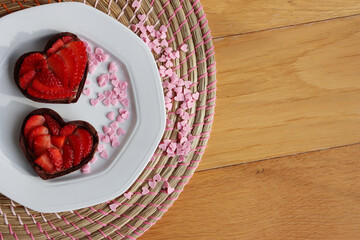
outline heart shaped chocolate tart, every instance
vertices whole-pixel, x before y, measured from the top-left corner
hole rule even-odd
[[[87,75],[88,62],[88,58],[85,44],[74,34],[66,32],[56,35],[48,41],[43,52],[32,52],[22,55],[15,64],[14,77],[16,84],[20,90],[26,97],[38,102],[51,103],[72,103],[77,102],[82,92]]]
[[[50,179],[64,175],[79,169],[91,160],[96,150],[99,141],[97,132],[93,126],[84,121],[77,121],[65,122],[59,114],[50,109],[42,108],[33,111],[26,116],[22,125],[20,137],[20,145],[27,159],[37,174],[43,179]]]

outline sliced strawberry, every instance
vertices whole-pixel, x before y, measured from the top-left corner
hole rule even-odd
[[[50,148],[52,147],[51,141],[51,137],[48,133],[48,135],[43,135],[36,137],[33,143],[34,151],[36,156],[40,156],[41,155],[45,152]]]
[[[82,144],[83,142],[84,149],[82,157],[86,157],[91,152],[93,145],[93,138],[90,133],[87,130],[80,128],[76,130],[74,134],[79,136],[80,137]]]
[[[38,72],[36,76],[39,81],[47,86],[52,87],[61,87],[62,85],[62,83],[59,78],[58,78],[48,69],[43,69],[39,72]]]
[[[32,82],[31,87],[35,90],[42,93],[49,94],[61,94],[69,92],[67,88],[60,86],[61,87],[52,86],[48,86],[46,85],[36,77]]]
[[[27,121],[24,128],[24,133],[25,137],[28,137],[28,135],[31,131],[32,130],[37,127],[43,125],[45,122],[45,118],[41,115],[32,115]]]
[[[20,87],[25,90],[26,89],[27,89],[32,80],[35,78],[36,74],[37,74],[35,70],[31,70],[29,71],[22,76],[19,81],[20,83]]]
[[[31,87],[30,86],[27,90],[28,94],[34,97],[39,98],[50,100],[57,100],[66,99],[73,96],[74,94],[74,92],[59,93],[53,94],[48,94],[40,92]]]
[[[60,135],[67,137],[73,133],[76,128],[76,126],[74,125],[68,124],[69,125],[65,125],[62,129],[61,128]]]
[[[32,130],[31,131],[28,137],[28,142],[30,149],[33,149],[33,142],[36,137],[43,135],[49,134],[49,129],[44,126],[39,126],[37,127]]]
[[[76,56],[73,50],[69,48],[64,48],[57,53],[57,54],[61,56],[65,63],[68,70],[68,85],[63,85],[72,89],[76,88],[78,85],[79,84],[73,85],[77,82],[78,76],[78,65],[77,61]]]
[[[73,37],[71,36],[65,36],[61,38],[64,43],[66,44],[72,41],[73,41]]]
[[[63,86],[67,86],[68,84],[68,70],[64,61],[60,56],[56,54],[52,54],[47,58],[47,62],[50,70],[54,73],[55,76],[59,78],[62,83]]]
[[[82,79],[86,67],[87,61],[87,55],[86,48],[85,44],[81,41],[74,41],[67,44],[67,46],[73,50],[75,54],[78,65],[77,64],[78,69],[77,74],[77,78],[72,79],[73,82],[70,83],[71,86],[78,86]]]
[[[22,76],[30,71],[36,71],[36,72],[44,68],[47,68],[47,64],[44,56],[40,53],[34,53],[25,57],[21,65],[19,72],[19,77],[23,77]]]
[[[44,153],[34,161],[35,163],[41,167],[46,171],[50,173],[53,173],[55,170],[53,163],[52,163],[50,158],[47,153]]]
[[[51,47],[51,48],[48,49],[47,54],[49,54],[49,55],[54,53],[56,52],[64,46],[64,41],[62,39],[58,39]]]
[[[65,140],[65,136],[52,136],[51,139],[51,143],[56,147],[61,149],[63,147]]]
[[[66,169],[68,169],[72,167],[73,166],[74,156],[74,152],[72,148],[70,147],[69,143],[65,143],[63,147],[63,167]]]
[[[84,147],[83,143],[78,135],[73,134],[68,137],[68,140],[74,152],[74,160],[73,165],[76,166],[79,164],[80,164],[84,151]]]
[[[48,126],[50,130],[51,134],[56,136],[59,135],[61,127],[59,123],[52,117],[48,114],[44,114],[45,122]]]
[[[55,165],[55,169],[58,171],[60,171],[62,168],[63,162],[63,158],[61,152],[61,150],[56,148],[49,148],[48,150],[48,154],[51,160],[51,162]]]

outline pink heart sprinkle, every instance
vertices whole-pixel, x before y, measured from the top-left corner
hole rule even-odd
[[[97,151],[101,153],[105,148],[106,147],[102,144],[99,144],[97,150]]]
[[[108,69],[110,73],[114,73],[118,71],[118,68],[116,64],[114,63],[116,62],[110,62],[109,66],[108,64]]]
[[[115,212],[118,206],[119,205],[115,203],[110,205],[109,204],[109,208],[114,212]]]
[[[166,180],[163,184],[162,188],[168,188],[169,186],[169,184]]]
[[[154,31],[154,26],[147,26],[147,29],[150,33]]]
[[[166,58],[165,55],[161,55],[161,57],[159,59],[160,62],[166,62]]]
[[[174,123],[173,122],[172,120],[168,118],[166,121],[166,125],[169,126],[170,126]]]
[[[109,120],[114,120],[115,116],[115,113],[113,112],[111,112],[106,115]]]
[[[112,80],[111,83],[114,87],[118,87],[120,83],[120,80],[116,79],[118,80]]]
[[[104,94],[103,94],[99,92],[97,95],[98,95],[98,100],[101,101],[104,99],[105,99],[105,98]]]
[[[179,156],[178,161],[179,162],[184,162],[185,161],[185,157],[183,156]]]
[[[110,104],[110,98],[109,100],[108,98],[104,100],[103,103],[105,106],[109,106]]]
[[[126,90],[128,86],[128,82],[120,82],[120,83],[119,87],[123,90]]]
[[[145,20],[146,16],[146,14],[138,14],[137,16],[139,20],[143,22]]]
[[[118,129],[118,123],[115,121],[110,124],[110,128],[115,130]]]
[[[118,139],[115,139],[111,141],[111,145],[114,149],[115,148],[120,145],[120,141],[119,143]]]
[[[186,88],[189,88],[191,86],[192,82],[190,81],[185,81],[185,83],[184,83]]]
[[[128,107],[129,105],[129,100],[127,99],[125,99],[122,101],[121,102],[124,107]]]
[[[118,136],[114,134],[115,135],[111,135],[110,138],[111,141],[115,141],[113,140],[118,138]]]
[[[177,94],[182,93],[183,89],[182,87],[176,87],[174,90]]]
[[[167,32],[167,30],[166,26],[162,25],[159,30],[162,32]]]
[[[100,156],[105,159],[107,159],[109,157],[107,151],[105,150],[101,152]]]
[[[96,156],[94,156],[90,161],[91,164],[93,164],[97,161],[98,157]]]
[[[160,174],[156,174],[153,178],[153,180],[157,181],[157,182],[161,181],[161,178]]]
[[[97,47],[96,49],[95,47],[95,54],[103,54],[104,52],[102,48]]]
[[[140,7],[140,2],[137,0],[135,0],[132,5],[133,8],[137,8]]]
[[[83,94],[87,96],[91,95],[90,94],[90,89],[89,88],[85,88],[83,91]]]
[[[108,134],[110,132],[111,128],[106,126],[103,126],[102,129],[104,133],[104,134]]]
[[[150,192],[148,188],[149,187],[142,187],[142,195],[145,195],[149,193]]]
[[[121,115],[118,115],[116,119],[117,122],[121,123],[125,121],[126,120],[122,118]]]
[[[200,99],[199,98],[199,92],[195,92],[197,93],[192,94],[192,97],[196,100]]]
[[[156,47],[153,49],[156,54],[160,54],[161,52],[161,47]]]
[[[168,60],[165,65],[168,69],[169,68],[173,66],[173,65],[172,61],[170,61]]]
[[[177,96],[173,99],[176,101],[184,101],[184,94],[181,93],[177,94]]]
[[[171,69],[167,69],[165,72],[166,75],[170,77],[173,75],[173,70]]]
[[[122,128],[118,128],[117,130],[117,134],[118,136],[123,135],[127,132],[123,129]]]
[[[86,80],[85,85],[90,85],[91,83],[91,81],[90,80]]]
[[[114,135],[116,132],[116,131],[117,130],[111,129],[108,134],[109,137],[110,135],[109,140],[110,142],[110,137]]]
[[[174,55],[175,55],[176,58],[180,58],[180,52],[178,51],[176,51]]]
[[[173,193],[175,189],[170,186],[167,188],[167,193],[169,194]]]
[[[169,111],[172,109],[172,103],[169,103],[165,104],[166,109]]]
[[[130,199],[133,194],[134,193],[128,192],[126,193],[123,194],[123,195],[126,199]]]
[[[118,104],[118,100],[116,97],[115,99],[111,99],[111,101],[110,101],[113,106],[116,106]]]
[[[168,43],[165,39],[163,39],[160,44],[160,46],[164,47],[168,47],[169,44]]]
[[[89,164],[84,165],[81,169],[81,171],[83,174],[87,174],[90,173],[91,169],[89,168],[91,168]]]
[[[90,99],[90,102],[92,106],[96,106],[98,102],[98,99]]]
[[[95,72],[96,68],[96,66],[95,65],[91,65],[92,66],[89,66],[88,71],[91,75],[92,74]]]
[[[195,137],[191,134],[190,133],[187,137],[189,141],[193,141]]]
[[[184,52],[188,52],[188,45],[187,44],[183,44],[180,49]]]
[[[152,189],[156,186],[157,182],[155,181],[149,181],[148,183],[151,189]]]

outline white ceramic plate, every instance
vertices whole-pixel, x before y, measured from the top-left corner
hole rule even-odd
[[[165,129],[165,107],[161,82],[157,67],[150,50],[135,34],[118,22],[105,14],[91,7],[78,3],[59,3],[35,7],[8,15],[0,19],[0,74],[1,78],[0,85],[0,192],[15,201],[34,210],[42,212],[52,212],[67,211],[85,207],[107,201],[124,193],[136,179],[146,166],[157,146]],[[56,179],[44,181],[36,175],[26,160],[18,144],[21,124],[25,116],[34,109],[44,107],[50,108],[58,112],[66,121],[77,120],[84,120],[89,122],[101,133],[101,126],[109,123],[105,116],[109,109],[102,104],[92,107],[89,103],[89,98],[83,95],[76,104],[44,104],[34,102],[24,97],[16,87],[12,76],[15,62],[23,53],[37,50],[42,51],[50,35],[66,31],[72,32],[109,52],[110,57],[120,65],[121,78],[129,83],[129,91],[131,119],[123,127],[128,131],[121,141],[121,146],[111,152],[109,159],[97,161],[92,168],[91,173],[86,175],[76,172]],[[98,72],[105,71],[107,66],[103,66]],[[95,83],[91,83],[91,89],[95,88]]]

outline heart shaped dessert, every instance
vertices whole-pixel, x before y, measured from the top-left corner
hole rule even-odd
[[[89,123],[82,121],[78,121],[64,122],[61,116],[51,109],[43,108],[30,112],[24,120],[21,130],[20,139],[20,145],[27,159],[37,174],[42,178],[46,180],[64,175],[79,169],[91,160],[97,147],[99,141],[97,131]]]
[[[22,55],[15,64],[14,77],[16,84],[20,90],[26,97],[38,102],[53,103],[73,103],[77,101],[81,94],[87,76],[88,58],[85,44],[74,34],[66,32],[56,35],[48,41],[43,52],[32,52]]]

